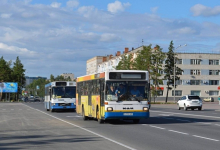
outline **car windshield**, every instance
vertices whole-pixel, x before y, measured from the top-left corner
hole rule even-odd
[[[76,98],[76,87],[72,87],[68,86],[69,87],[53,87],[52,90],[52,97],[55,98]]]
[[[148,99],[148,82],[146,81],[108,81],[106,82],[105,95],[105,99],[108,101],[147,101]]]
[[[188,99],[196,99],[200,100],[200,97],[198,96],[188,96]]]

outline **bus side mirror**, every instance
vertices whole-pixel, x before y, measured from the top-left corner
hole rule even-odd
[[[49,88],[49,94],[51,94],[51,88]]]
[[[150,83],[148,83],[148,91],[150,91]]]

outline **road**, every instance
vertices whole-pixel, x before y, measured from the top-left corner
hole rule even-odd
[[[149,150],[169,150],[176,149],[180,150],[184,149],[193,150],[201,150],[206,149],[219,150],[220,144],[220,106],[216,103],[205,103],[202,111],[191,111],[177,110],[176,105],[152,105],[151,110],[151,117],[146,120],[141,120],[139,124],[134,124],[130,121],[110,122],[99,124],[94,120],[83,121],[81,116],[78,115],[74,112],[55,112],[53,113],[45,111],[42,103],[34,102],[36,103],[0,103],[0,149],[60,149],[80,149],[103,150],[108,149],[122,150],[126,149]]]

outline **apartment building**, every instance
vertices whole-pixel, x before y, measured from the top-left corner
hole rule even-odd
[[[202,98],[208,97],[212,97],[216,100],[217,100],[219,95],[220,95],[220,67],[219,63],[220,59],[220,53],[176,53],[179,60],[178,60],[176,65],[182,69],[183,71],[182,75],[180,75],[180,80],[176,81],[177,88],[176,86],[175,91],[175,100],[177,100],[184,95],[189,94],[195,95],[199,95]],[[110,59],[96,64],[98,65],[93,68],[97,68],[97,72],[102,72],[108,70],[115,70],[115,68],[118,64],[119,63],[121,58],[120,56],[126,54],[134,53],[133,57],[136,57],[136,52],[143,49],[142,45],[141,47],[140,47],[136,49],[132,49],[130,52],[128,48],[125,48],[125,49],[122,55],[119,51],[118,51],[115,56]],[[158,92],[159,96],[155,99],[158,100],[164,100],[166,96],[167,90],[167,82],[168,81],[164,80],[162,85],[160,85],[161,89]],[[168,100],[170,101],[174,101],[174,89],[170,90],[168,96],[169,96]],[[163,76],[163,71],[162,74]]]
[[[72,73],[64,73],[60,75],[64,77],[64,79],[70,78],[72,82],[74,79],[74,74]]]

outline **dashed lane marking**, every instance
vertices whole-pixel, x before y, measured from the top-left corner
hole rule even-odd
[[[173,130],[169,130],[167,131],[178,133],[186,135],[188,135],[190,134],[178,131]]]

